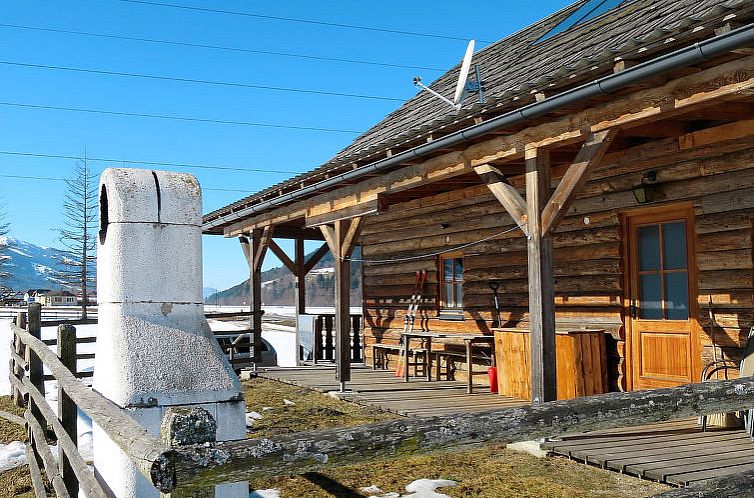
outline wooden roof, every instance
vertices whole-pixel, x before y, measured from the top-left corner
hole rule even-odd
[[[532,102],[537,98],[553,95],[613,72],[616,60],[622,60],[629,64],[648,60],[699,40],[714,36],[714,29],[728,23],[734,27],[754,20],[754,2],[743,0],[628,0],[616,8],[596,18],[538,43],[537,40],[588,0],[581,0],[554,14],[477,52],[473,62],[481,67],[487,103],[477,104],[475,95],[468,96],[461,110],[457,111],[425,92],[419,93],[355,140],[347,147],[324,165],[240,200],[204,216],[205,223],[229,215],[241,209],[321,181],[340,172],[354,169],[397,152],[403,151]],[[431,88],[445,95],[452,94],[458,77],[459,65],[432,83]],[[223,233],[221,225],[207,232]]]

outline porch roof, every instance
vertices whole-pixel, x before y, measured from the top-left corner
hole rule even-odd
[[[356,170],[379,159],[399,153],[547,97],[560,93],[613,72],[617,60],[629,65],[653,59],[660,55],[714,35],[714,29],[729,23],[734,27],[754,20],[754,6],[743,0],[637,0],[629,1],[597,18],[538,43],[538,39],[586,2],[582,0],[546,18],[483,49],[473,59],[482,69],[487,100],[485,104],[472,103],[475,97],[467,97],[464,107],[458,112],[450,111],[447,105],[421,92],[362,135],[327,163],[311,171],[266,189],[206,215],[204,219],[205,233],[222,234],[225,228],[242,218],[241,210],[295,192],[346,171]],[[442,94],[451,93],[460,68],[456,66],[430,86]]]

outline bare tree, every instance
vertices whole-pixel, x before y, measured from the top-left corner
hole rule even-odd
[[[82,300],[82,318],[87,318],[87,307],[89,303],[88,292],[96,283],[96,239],[98,200],[97,195],[98,184],[86,157],[77,162],[72,176],[66,179],[67,190],[63,207],[64,223],[63,227],[58,229],[60,243],[62,247],[61,255],[58,259],[59,264],[54,276],[61,284],[74,292],[81,292]]]
[[[10,276],[10,274],[7,269],[10,258],[7,254],[7,251],[10,245],[10,240],[6,237],[9,232],[10,226],[9,222],[5,222],[5,212],[0,205],[0,290],[3,289],[5,283]]]

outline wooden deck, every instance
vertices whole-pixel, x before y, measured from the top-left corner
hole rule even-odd
[[[718,430],[702,433],[695,420],[683,420],[643,426],[596,432],[562,438],[562,440],[545,443],[542,447],[557,454],[618,472],[679,486],[684,486],[697,481],[754,470],[754,443],[743,430]]]
[[[352,380],[347,383],[347,392],[343,394],[337,393],[338,398],[361,404],[375,406],[387,411],[406,416],[413,416],[417,417],[471,412],[523,405],[529,402],[513,398],[509,398],[490,393],[488,387],[476,386],[474,394],[466,394],[466,383],[451,381],[434,381],[428,382],[422,378],[412,378],[409,384],[394,376],[391,370],[373,370],[362,365],[353,365],[352,370]],[[276,367],[260,369],[259,376],[324,392],[338,391],[334,367],[330,366],[303,366],[287,368]]]

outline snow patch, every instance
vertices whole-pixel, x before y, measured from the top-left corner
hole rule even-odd
[[[435,492],[437,488],[456,486],[457,482],[450,480],[419,479],[406,486],[406,490],[412,494],[405,495],[401,498],[451,498],[450,496]]]
[[[276,489],[267,489],[265,490],[255,490],[250,493],[249,498],[281,498],[280,491]]]
[[[247,412],[245,418],[246,423],[246,427],[248,428],[252,427],[255,420],[259,420],[263,418],[263,416],[259,413],[255,411],[251,411],[253,412]]]
[[[0,443],[0,473],[20,466],[26,464],[25,449],[25,444],[19,441],[14,441],[6,445]]]
[[[292,406],[296,405],[296,403],[292,401],[287,399],[283,399],[283,403],[288,406]]]

